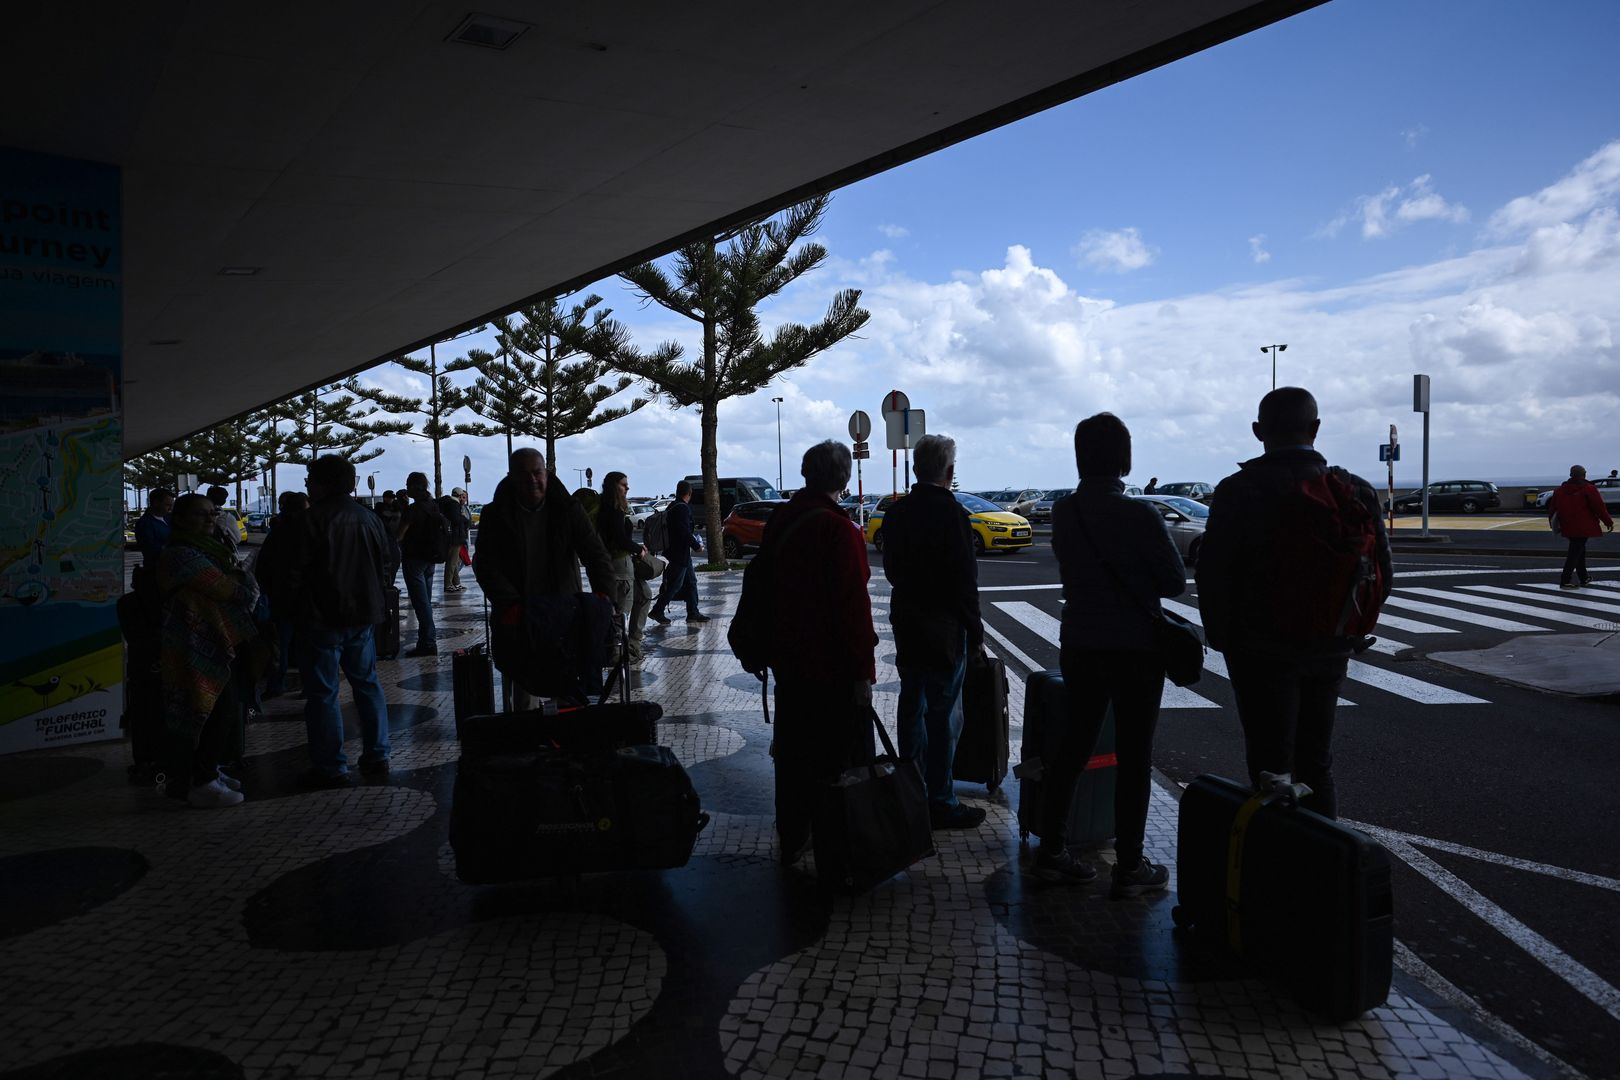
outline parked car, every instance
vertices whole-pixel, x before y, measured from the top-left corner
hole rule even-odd
[[[776,509],[786,504],[786,499],[737,503],[723,521],[723,540],[725,556],[729,559],[739,558],[747,551],[759,548],[767,521]]]
[[[1157,485],[1154,495],[1176,496],[1207,503],[1214,493],[1214,486],[1204,482],[1171,482]]]
[[[840,506],[851,519],[864,527],[865,520],[876,507],[882,496],[874,493],[870,493],[860,497],[849,496],[840,501]]]
[[[1497,487],[1491,483],[1479,481],[1449,481],[1429,484],[1429,508],[1432,513],[1457,513],[1472,514],[1485,510],[1498,508],[1501,503]],[[1416,513],[1422,511],[1422,488],[1396,497],[1392,502],[1395,513]]]
[[[1155,504],[1162,516],[1170,535],[1187,567],[1196,565],[1210,510],[1206,505],[1184,497],[1154,494],[1133,496],[1139,500]]]
[[[663,504],[654,498],[646,497],[635,497],[628,500],[629,511],[633,528],[641,528],[646,522]]]
[[[1044,491],[1036,489],[1006,489],[984,496],[975,496],[995,504],[1003,511],[1025,517],[1029,509],[1044,495]]]
[[[767,480],[757,477],[718,477],[722,520],[738,503],[761,501],[781,501],[783,497]],[[695,522],[702,523],[706,515],[706,503],[705,490],[701,475],[690,475],[684,478],[692,487],[692,496],[689,504]]]
[[[1606,506],[1611,512],[1620,511],[1620,478],[1606,477],[1590,480],[1598,489]],[[1548,506],[1556,488],[1542,492],[1537,496],[1535,504],[1537,509],[1545,510]]]
[[[256,511],[246,514],[245,523],[248,530],[253,531],[263,531],[267,529],[270,515]]]
[[[1052,514],[1052,507],[1056,500],[1073,493],[1074,488],[1061,488],[1047,490],[1041,498],[1034,502],[1026,516],[1032,524],[1037,523],[1050,523]]]
[[[969,513],[969,521],[973,531],[973,545],[976,556],[992,550],[1002,551],[1026,548],[1033,544],[1032,531],[1028,521],[1021,516],[1004,511],[995,503],[967,492],[955,492],[955,498]],[[905,494],[882,497],[869,519],[866,529],[866,540],[882,552],[882,522],[887,509]]]

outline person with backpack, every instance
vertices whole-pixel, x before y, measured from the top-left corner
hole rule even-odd
[[[661,549],[652,545],[657,535],[648,544],[650,550],[661,551],[667,563],[659,594],[649,613],[652,620],[665,626],[671,621],[663,612],[670,601],[685,600],[688,623],[701,623],[709,621],[709,617],[702,614],[698,607],[696,575],[692,562],[692,553],[704,551],[694,531],[692,515],[689,504],[692,496],[692,485],[684,479],[677,484],[675,499],[664,512],[657,531],[663,533]],[[649,521],[649,530],[653,530],[653,523]]]
[[[412,658],[437,655],[436,632],[432,608],[433,571],[444,559],[453,531],[430,493],[426,476],[421,472],[411,472],[407,479],[407,493],[413,501],[403,515],[399,540],[403,561],[402,565],[409,599],[416,616],[418,630],[416,646],[405,654]]]
[[[1264,773],[1300,781],[1312,789],[1300,805],[1331,818],[1337,815],[1330,746],[1338,697],[1351,654],[1368,648],[1379,611],[1393,584],[1392,560],[1378,497],[1368,481],[1327,463],[1313,447],[1320,425],[1316,399],[1305,389],[1283,386],[1262,398],[1252,431],[1266,450],[1217,485],[1196,571],[1200,610],[1209,646],[1224,653],[1244,735],[1249,775],[1258,790]]]
[[[1569,478],[1554,493],[1548,507],[1549,518],[1558,534],[1566,538],[1568,545],[1566,557],[1560,580],[1560,589],[1576,589],[1590,584],[1586,561],[1586,548],[1588,541],[1601,535],[1600,524],[1612,533],[1614,525],[1600,492],[1586,477],[1586,470],[1582,465],[1571,466]]]

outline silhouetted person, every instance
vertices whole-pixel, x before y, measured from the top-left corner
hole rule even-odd
[[[1589,540],[1601,535],[1602,529],[1613,530],[1613,521],[1596,486],[1586,479],[1586,471],[1582,465],[1571,466],[1569,478],[1554,493],[1548,507],[1549,520],[1556,518],[1558,531],[1568,542],[1566,558],[1560,581],[1560,588],[1572,589],[1590,585],[1586,561],[1586,548]]]
[[[667,509],[666,542],[663,554],[667,564],[658,596],[648,615],[659,624],[668,624],[670,619],[663,613],[667,604],[676,600],[685,600],[688,623],[702,623],[710,620],[699,611],[695,571],[692,561],[692,553],[704,551],[695,533],[690,505],[692,490],[689,481],[678,481],[675,499]]]
[[[452,529],[430,493],[425,473],[413,472],[408,475],[407,492],[412,504],[405,510],[400,528],[399,541],[403,561],[402,566],[408,596],[417,621],[417,642],[405,655],[412,658],[437,655],[436,632],[432,604],[433,571],[443,560]]]

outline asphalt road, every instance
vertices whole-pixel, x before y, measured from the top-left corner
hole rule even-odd
[[[1620,564],[1594,564],[1594,579],[1617,585],[1570,594],[1533,586],[1557,585],[1557,560],[1437,554],[1396,556],[1398,606],[1387,607],[1380,651],[1366,653],[1343,690],[1334,743],[1341,815],[1376,829],[1394,857],[1398,941],[1485,1010],[1571,1066],[1591,1076],[1620,1075],[1620,808],[1620,702],[1561,699],[1448,668],[1427,659],[1428,651],[1489,646],[1524,632],[1558,633],[1620,627]],[[1022,678],[1030,665],[1056,668],[1059,654],[1051,621],[1061,616],[1061,597],[1058,574],[1049,546],[1043,540],[1028,552],[980,559],[981,604],[992,632],[988,646],[1008,660],[1010,678]],[[1182,784],[1202,773],[1245,776],[1240,730],[1228,681],[1209,670],[1178,704],[1167,698],[1156,738],[1155,765]],[[1196,614],[1196,591],[1176,600]]]

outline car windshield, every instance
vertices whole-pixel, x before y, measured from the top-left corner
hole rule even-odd
[[[1046,492],[1044,496],[1046,500],[1054,501],[1072,494],[1074,489],[1070,488],[1064,488],[1062,489],[1053,489]]]
[[[1156,501],[1173,508],[1191,518],[1203,519],[1208,517],[1209,509],[1204,505],[1193,500],[1180,497],[1166,497]]]
[[[1001,513],[1001,507],[991,502],[970,493],[958,492],[954,494],[958,502],[972,513]]]

